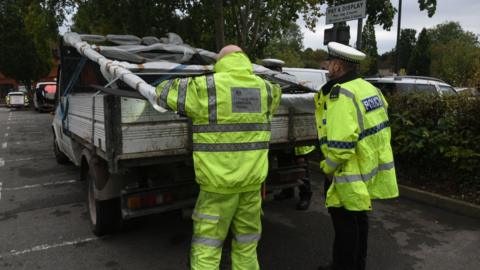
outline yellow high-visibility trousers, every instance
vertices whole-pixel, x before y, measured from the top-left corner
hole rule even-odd
[[[193,234],[191,250],[191,270],[214,270],[219,269],[222,251],[223,243],[228,233],[230,226],[233,234],[232,241],[231,257],[233,270],[254,270],[259,269],[257,257],[257,245],[261,235],[261,197],[260,190],[256,191],[231,194],[222,194],[203,191],[200,191],[192,217],[193,221]]]

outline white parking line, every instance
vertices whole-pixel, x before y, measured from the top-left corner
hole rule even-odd
[[[48,140],[40,141],[31,141],[25,140],[27,141],[10,141],[11,144],[19,145],[26,144],[48,144],[49,140],[47,141]]]
[[[4,162],[13,162],[26,161],[30,160],[47,159],[53,159],[56,157],[52,156],[41,156],[39,157],[29,157],[16,159],[8,160],[4,160]]]
[[[7,142],[3,142],[5,143],[2,143],[2,149],[6,149],[7,147]]]
[[[22,134],[41,134],[46,132],[40,131],[25,131],[27,132],[22,132]]]
[[[0,184],[0,199],[1,201],[1,197],[2,187],[3,183],[1,181]]]
[[[4,137],[8,137],[9,135],[10,134],[6,133],[5,132]]]
[[[0,167],[3,167],[5,164],[5,160],[4,159],[0,157]]]
[[[7,126],[7,130],[10,130],[10,126]]]
[[[27,185],[19,187],[4,188],[3,191],[10,191],[27,189],[34,188],[51,186],[58,185],[70,184],[79,182],[81,181],[75,180],[67,180],[65,181],[51,182],[39,184],[29,185]]]
[[[67,241],[59,243],[38,245],[31,248],[19,251],[15,250],[12,250],[9,252],[4,253],[0,254],[0,259],[10,257],[17,256],[33,252],[42,251],[54,248],[61,247],[69,246],[95,241],[101,238],[92,237],[90,238],[78,239],[71,241]]]

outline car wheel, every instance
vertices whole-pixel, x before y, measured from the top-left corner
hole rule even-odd
[[[99,200],[95,199],[95,189],[96,191],[94,174],[92,173],[92,169],[90,168],[87,173],[86,177],[88,188],[87,197],[87,201],[89,216],[92,232],[97,236],[101,236],[113,233],[118,229],[121,223],[120,202],[120,198],[116,198],[107,200]]]
[[[69,160],[67,156],[62,152],[60,150],[57,143],[56,138],[57,137],[53,136],[53,149],[55,157],[56,160],[58,164],[65,164],[69,163]]]

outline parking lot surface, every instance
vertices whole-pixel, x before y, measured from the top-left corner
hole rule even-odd
[[[179,211],[134,220],[125,230],[110,236],[98,238],[91,233],[87,213],[85,184],[79,180],[79,171],[74,165],[57,165],[52,151],[51,114],[25,110],[11,110],[0,106],[0,269],[139,269],[187,269],[192,226],[190,219],[182,217]],[[395,200],[376,202],[370,220],[370,233],[367,269],[480,269],[480,220],[473,219],[399,198]],[[291,269],[315,269],[321,264],[326,264],[330,258],[333,233],[328,213],[323,206],[320,175],[313,173],[315,195],[310,210],[302,212],[295,210],[296,200],[275,201],[268,197],[264,205],[263,234],[258,251],[261,268],[274,270]]]

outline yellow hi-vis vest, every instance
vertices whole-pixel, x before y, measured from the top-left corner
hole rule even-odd
[[[392,149],[390,144],[391,134],[387,112],[388,104],[380,91],[365,80],[358,78],[343,83],[335,84],[329,93],[325,94],[321,91],[315,95],[316,117],[321,150],[325,158],[319,165],[325,173],[333,176],[333,181],[327,193],[326,207],[344,207],[349,210],[354,211],[371,210],[371,199],[383,199],[397,197],[398,193]]]
[[[315,146],[313,145],[311,146],[301,146],[295,147],[295,155],[297,156],[301,156],[306,155],[314,151],[315,150]]]
[[[218,61],[214,67],[215,74],[190,78],[174,79],[163,82],[157,87],[157,93],[159,105],[185,115],[192,119],[193,145],[193,156],[196,180],[202,190],[218,193],[229,194],[258,190],[268,174],[268,154],[270,138],[270,124],[272,116],[280,102],[281,90],[278,85],[272,84],[253,74],[253,67],[245,53],[237,52],[229,54]]]

